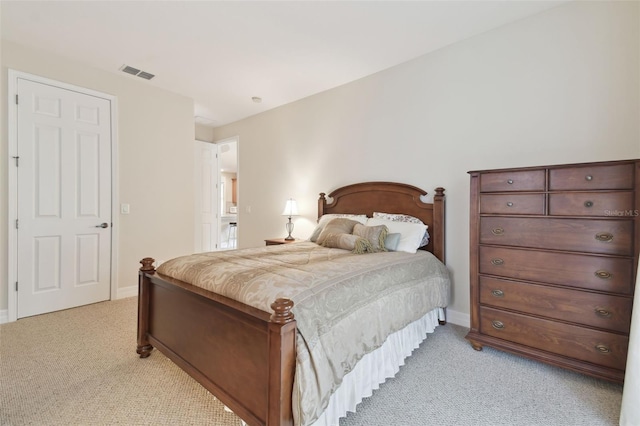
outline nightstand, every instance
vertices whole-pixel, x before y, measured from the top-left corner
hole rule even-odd
[[[302,241],[297,239],[291,240],[286,240],[283,238],[276,238],[274,239],[267,239],[265,240],[266,246],[273,245],[279,245],[292,243],[300,241]]]

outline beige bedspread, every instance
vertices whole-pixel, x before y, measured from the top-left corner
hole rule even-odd
[[[345,250],[325,248],[310,242],[198,254],[173,259],[161,265],[158,272],[209,290],[271,313],[270,304],[280,296],[293,299],[298,330],[296,346],[297,360],[293,399],[295,424],[305,426],[312,423],[324,410],[333,391],[361,357],[382,345],[388,335],[400,329],[437,307],[446,307],[449,300],[449,277],[446,267],[430,253],[421,251],[415,254],[392,252],[357,255]]]

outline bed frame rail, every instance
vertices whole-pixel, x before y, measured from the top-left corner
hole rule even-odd
[[[137,343],[137,352],[141,358],[148,357],[155,347],[199,382],[249,425],[293,425],[291,401],[295,366],[295,348],[296,322],[292,313],[293,302],[288,299],[278,299],[271,306],[274,312],[270,314],[199,288],[187,290],[184,283],[155,273],[153,258],[144,258],[139,273],[139,309]]]

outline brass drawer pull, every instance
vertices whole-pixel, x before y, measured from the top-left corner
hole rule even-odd
[[[491,291],[492,296],[502,298],[500,297],[504,297],[504,292],[502,290],[498,289],[495,289]]]
[[[492,234],[497,235],[495,236],[500,236],[504,234],[504,229],[499,227],[498,228],[494,228],[491,230]]]
[[[593,274],[597,277],[603,279],[609,279],[613,277],[613,273],[612,275],[610,272],[602,270],[598,270]]]
[[[605,309],[600,308],[596,308],[594,311],[597,316],[605,318],[610,318],[612,315],[613,314],[609,311]]]
[[[507,182],[508,184],[512,184],[515,182],[511,179],[508,179]]]
[[[610,233],[602,232],[595,235],[595,239],[602,242],[609,242],[613,240],[613,235]]]
[[[590,208],[595,204],[591,201],[586,201],[585,200],[584,205],[586,208]]]
[[[594,180],[593,179],[593,176],[591,175],[586,175],[585,178],[585,180],[590,181]]]
[[[595,349],[601,354],[607,354],[611,353],[611,351],[606,345],[602,344],[599,344],[595,346]]]
[[[508,202],[505,204],[509,207],[512,207],[513,206],[513,202]]]
[[[501,323],[503,322],[497,320],[493,320],[492,322],[492,326],[496,329],[501,330],[499,329],[504,329],[504,323]]]
[[[500,258],[495,258],[491,260],[491,263],[494,265],[498,265],[496,266],[502,265],[504,264],[504,260]]]

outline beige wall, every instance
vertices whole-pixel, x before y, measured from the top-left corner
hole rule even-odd
[[[209,142],[214,142],[213,135],[213,129],[210,127],[199,124],[195,124],[195,139],[200,141]]]
[[[262,245],[265,238],[285,236],[284,218],[280,215],[287,197],[297,198],[302,217],[296,219],[295,237],[307,237],[313,228],[319,191],[328,192],[345,184],[373,180],[407,182],[433,193],[434,186],[444,186],[447,191],[447,262],[454,279],[452,310],[465,314],[469,312],[468,244],[469,200],[468,170],[623,159],[640,157],[639,42],[639,10],[637,2],[575,2],[486,33],[352,83],[214,130],[215,140],[238,135],[242,173],[242,195],[239,208],[241,224],[240,247]]]
[[[154,88],[150,83],[127,76],[98,70],[40,51],[3,41],[2,46],[2,94],[7,93],[7,69],[9,68],[117,96],[117,142],[118,150],[117,177],[119,198],[116,203],[130,203],[130,215],[119,215],[116,219],[119,225],[115,230],[118,238],[118,275],[113,282],[120,288],[137,285],[138,260],[147,256],[163,259],[193,251],[194,212],[193,149],[194,131],[192,99]],[[0,189],[0,224],[0,271],[0,310],[7,309],[7,204],[7,110],[2,110],[2,136],[0,170],[2,181]],[[2,107],[8,102],[4,94],[0,100]]]

